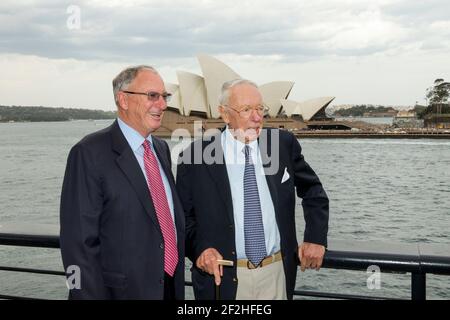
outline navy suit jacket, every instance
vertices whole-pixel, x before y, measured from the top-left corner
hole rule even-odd
[[[210,139],[196,140],[180,155],[181,159],[190,159],[191,163],[179,163],[177,170],[177,188],[184,207],[186,218],[186,254],[195,264],[191,270],[195,297],[199,299],[213,299],[215,295],[214,278],[196,267],[195,261],[204,250],[211,247],[217,249],[225,259],[236,261],[234,218],[230,186],[221,144],[221,135],[217,134]],[[263,129],[259,139],[262,159],[266,173],[266,179],[274,206],[277,224],[280,234],[287,293],[288,298],[292,300],[298,264],[298,245],[296,233],[295,210],[296,194],[303,199],[302,203],[306,224],[304,234],[304,241],[327,246],[329,206],[328,198],[317,175],[305,161],[301,152],[301,147],[294,135],[284,130],[270,129]],[[225,267],[220,290],[220,298],[225,299],[235,299],[237,289],[236,262],[233,267]],[[215,159],[221,159],[221,163],[209,163],[193,164],[195,150],[209,153],[213,148],[215,143],[215,150],[223,154]],[[271,162],[276,158],[273,152],[279,152],[279,166]],[[290,178],[282,184],[282,178],[286,169]],[[275,174],[268,174],[271,164],[275,165]],[[231,183],[243,183],[236,181],[231,181]],[[261,148],[262,145],[267,145],[267,148]]]
[[[118,125],[116,120],[110,127],[86,136],[72,148],[69,155],[62,189],[60,215],[60,243],[63,262],[65,269],[72,265],[79,266],[81,277],[81,289],[70,289],[69,299],[164,299],[164,242],[145,177],[133,152]],[[176,192],[175,183],[171,170],[170,152],[166,142],[153,136],[153,145],[172,189],[179,256],[179,261],[174,277],[176,299],[184,299],[184,250],[185,226],[182,206]]]

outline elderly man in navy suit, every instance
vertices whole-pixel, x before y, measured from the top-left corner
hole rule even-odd
[[[62,258],[65,270],[78,270],[80,278],[78,285],[70,286],[69,299],[184,299],[184,241],[185,227],[183,209],[177,194],[171,168],[170,152],[167,143],[151,134],[160,127],[170,94],[166,92],[163,81],[155,69],[148,66],[137,66],[124,69],[113,81],[114,98],[118,109],[118,118],[110,127],[86,136],[71,149],[68,159],[61,197],[60,222],[61,226],[60,237]]]
[[[263,118],[266,111],[258,88],[253,82],[240,79],[223,84],[219,110],[222,118],[227,125],[223,131],[209,137],[195,141],[181,154],[177,171],[177,187],[186,214],[186,254],[193,262],[192,275],[195,297],[199,299],[213,299],[216,295],[216,285],[220,285],[219,293],[221,299],[292,299],[299,260],[303,271],[307,268],[320,269],[327,243],[329,204],[328,198],[317,175],[305,161],[298,141],[291,133],[281,130],[262,128]],[[296,194],[303,199],[302,204],[306,225],[302,244],[298,245],[296,232],[295,209]],[[233,267],[223,267],[219,262],[224,259],[234,262]]]

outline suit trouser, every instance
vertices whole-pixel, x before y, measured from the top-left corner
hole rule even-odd
[[[236,299],[239,300],[287,300],[286,281],[282,259],[281,260],[259,268],[251,269],[243,267],[237,267],[237,273],[238,283]]]

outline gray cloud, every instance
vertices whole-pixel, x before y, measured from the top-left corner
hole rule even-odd
[[[11,1],[3,2],[0,6],[0,52],[30,54],[53,58],[95,59],[109,61],[122,61],[134,59],[191,57],[200,52],[219,54],[279,55],[289,60],[293,57],[307,60],[327,55],[369,55],[395,49],[401,49],[414,43],[422,50],[448,49],[447,32],[429,26],[438,21],[449,21],[450,4],[446,1],[374,1],[360,1],[356,3],[345,1],[316,1],[312,3],[293,1],[276,2],[266,1],[235,1],[218,3],[214,1],[177,1],[164,4],[153,1],[139,1],[134,5],[121,5],[121,2],[83,1],[76,3],[81,9],[81,30],[69,30],[65,24],[69,14],[65,11],[71,2],[49,1],[27,1],[21,4]]]
[[[313,1],[295,0],[230,0],[226,1],[208,0],[93,0],[89,1],[31,0],[16,1],[2,0],[0,4],[0,67],[3,76],[0,82],[2,104],[74,106],[114,108],[110,85],[111,79],[127,64],[150,63],[156,66],[166,81],[177,82],[175,70],[184,70],[197,73],[202,73],[195,57],[199,52],[213,55],[226,63],[240,74],[261,83],[279,80],[290,80],[296,83],[290,98],[300,100],[326,95],[337,96],[336,103],[410,104],[423,99],[425,89],[437,78],[450,78],[448,59],[450,48],[450,2],[446,0],[317,0]],[[68,30],[66,23],[69,15],[66,11],[69,5],[78,5],[81,10],[81,30]]]

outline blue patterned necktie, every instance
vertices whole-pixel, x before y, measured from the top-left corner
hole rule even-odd
[[[245,165],[243,187],[244,185],[244,226],[245,248],[245,252],[247,257],[254,266],[258,266],[267,254],[266,251],[264,231],[261,208],[259,195],[255,172],[255,168],[250,155],[250,148],[247,144],[242,151],[245,153]]]

